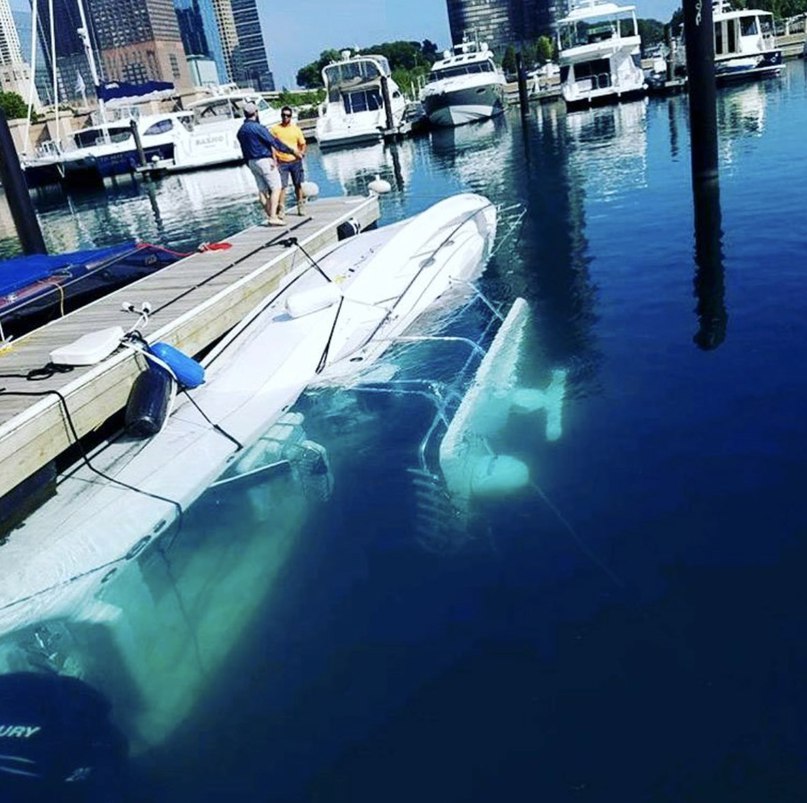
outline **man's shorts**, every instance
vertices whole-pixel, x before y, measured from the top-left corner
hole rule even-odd
[[[294,187],[299,187],[302,183],[304,179],[304,173],[303,164],[301,160],[286,162],[278,160],[278,169],[280,174],[281,184],[283,188],[288,187],[290,177]]]
[[[280,175],[274,160],[270,158],[266,157],[265,158],[249,160],[248,165],[254,176],[258,188],[261,193],[269,193],[274,190],[279,190],[281,187],[281,182]]]

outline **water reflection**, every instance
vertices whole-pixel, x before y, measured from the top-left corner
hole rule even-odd
[[[316,155],[312,153],[310,159],[317,159],[326,177],[340,186],[345,195],[367,195],[368,186],[377,176],[389,182],[394,191],[401,192],[407,189],[413,171],[414,155],[414,147],[411,139],[398,143],[386,145],[382,142],[357,148],[329,150]]]
[[[569,161],[585,175],[586,189],[596,198],[618,197],[632,190],[647,186],[647,99],[633,102],[575,112],[564,116],[570,150]]]
[[[717,114],[719,130],[723,139],[731,140],[741,136],[758,136],[763,133],[765,126],[766,82],[751,82],[746,84],[734,87],[726,87],[721,91],[717,105]]]
[[[504,114],[488,120],[457,127],[435,129],[431,132],[430,143],[435,165],[440,169],[451,172],[464,184],[475,191],[494,197],[505,195],[508,190],[509,178],[504,166],[512,152],[513,144],[509,121]]]

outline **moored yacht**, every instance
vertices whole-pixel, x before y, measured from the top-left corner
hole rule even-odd
[[[714,32],[715,80],[719,83],[728,83],[732,81],[777,76],[781,71],[783,66],[781,49],[777,47],[774,32],[773,16],[771,12],[750,8],[733,9],[730,3],[723,0],[715,0],[712,5]],[[685,50],[682,46],[678,51],[684,63],[677,66],[685,66]]]
[[[490,118],[504,111],[504,74],[494,61],[493,54],[485,43],[466,40],[443,53],[443,59],[434,63],[427,78],[427,82],[421,92],[421,101],[431,123],[442,126],[453,126]]]
[[[407,104],[398,86],[393,79],[387,58],[380,55],[351,55],[349,49],[341,52],[341,60],[328,65],[321,71],[327,96],[320,109],[316,127],[316,139],[321,148],[344,146],[380,141],[387,131],[396,132],[401,128]]]
[[[271,107],[260,94],[252,90],[229,86],[221,89],[210,96],[187,104],[182,120],[183,125],[175,129],[172,154],[166,162],[152,163],[151,167],[171,171],[191,170],[243,161],[242,153],[237,138],[237,132],[244,120],[243,107],[248,101],[257,105],[259,121],[268,128],[280,121],[280,110]]]
[[[139,116],[135,110],[111,122],[101,122],[85,127],[62,139],[43,143],[34,154],[21,160],[28,188],[35,188],[53,184],[79,185],[99,182],[106,178],[133,172],[141,160],[167,159],[172,157],[176,129],[182,126],[181,115],[176,112]],[[142,154],[142,159],[132,125],[137,126]]]
[[[638,97],[647,90],[641,65],[641,41],[634,7],[595,0],[578,0],[573,3],[569,14],[558,22],[558,45],[562,95],[568,107],[578,107],[623,100]]]

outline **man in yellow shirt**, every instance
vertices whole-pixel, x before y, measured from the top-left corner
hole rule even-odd
[[[302,131],[292,120],[292,109],[285,105],[281,110],[281,122],[271,127],[271,134],[289,147],[299,151],[299,157],[291,154],[276,152],[275,156],[281,179],[281,193],[278,208],[279,214],[284,214],[285,210],[286,191],[290,178],[294,186],[297,203],[298,215],[303,216],[305,212],[305,198],[302,186],[304,179],[304,172],[302,160],[306,150],[306,142]]]

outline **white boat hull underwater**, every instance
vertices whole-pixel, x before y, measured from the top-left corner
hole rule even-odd
[[[466,40],[444,53],[442,59],[434,63],[427,78],[427,82],[420,94],[420,100],[431,124],[445,127],[461,125],[490,118],[503,112],[505,107],[505,77],[494,61],[493,54],[484,43]]]
[[[561,94],[568,108],[573,109],[634,99],[644,94],[647,88],[641,65],[641,42],[634,7],[596,0],[578,0],[573,3],[569,14],[558,22],[558,60],[560,68]]]
[[[159,746],[190,713],[229,651],[246,629],[292,549],[310,505],[306,500],[328,497],[331,472],[323,448],[305,439],[302,416],[288,411],[305,388],[313,384],[351,384],[361,369],[377,360],[424,310],[457,303],[455,290],[480,275],[491,252],[497,226],[496,208],[482,196],[460,193],[413,218],[347,239],[289,274],[274,297],[266,300],[205,357],[206,383],[180,397],[159,433],[146,440],[122,436],[108,440],[90,455],[91,468],[82,461],[60,476],[55,494],[8,535],[0,549],[0,674],[42,668],[82,678],[112,701],[116,718],[136,752]],[[243,486],[259,531],[228,529],[226,520],[218,532],[208,494]],[[281,489],[249,486],[252,478],[268,476],[281,471]]]

